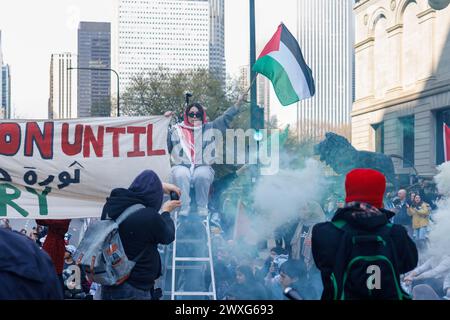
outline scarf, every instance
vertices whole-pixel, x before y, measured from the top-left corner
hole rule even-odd
[[[184,113],[183,122],[176,124],[175,127],[176,130],[180,139],[180,143],[184,153],[186,154],[191,164],[190,170],[192,175],[195,165],[196,160],[195,157],[195,143],[194,138],[195,134],[195,130],[199,130],[203,129],[203,125],[207,122],[206,119],[206,114],[204,110],[203,111],[202,126],[195,127],[190,124],[188,120],[188,113],[187,115],[188,108]]]

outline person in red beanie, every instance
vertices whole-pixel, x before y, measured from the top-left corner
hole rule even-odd
[[[386,186],[386,180],[383,174],[374,169],[353,169],[346,175],[345,184],[346,195],[344,207],[337,209],[331,221],[317,224],[313,227],[312,236],[312,252],[315,263],[321,272],[324,289],[322,296],[322,300],[367,299],[405,299],[409,298],[400,286],[400,276],[412,270],[417,266],[418,258],[417,248],[408,235],[406,229],[400,225],[391,224],[389,221],[395,214],[383,208],[383,198]]]
[[[43,249],[47,252],[51,259],[54,265],[57,274],[61,281],[61,285],[63,285],[62,275],[63,271],[64,264],[65,248],[65,242],[64,237],[68,230],[71,221],[70,219],[60,220],[49,220],[40,219],[35,221],[39,225],[48,227],[48,232],[45,241],[43,245]]]

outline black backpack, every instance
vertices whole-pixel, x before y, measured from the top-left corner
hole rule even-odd
[[[398,271],[397,255],[391,235],[392,228],[392,224],[386,224],[370,232],[356,229],[351,226],[342,220],[332,222],[335,227],[343,231],[343,236],[337,252],[334,269],[330,277],[334,291],[334,300],[400,300],[411,299],[402,288],[400,282],[400,275]]]

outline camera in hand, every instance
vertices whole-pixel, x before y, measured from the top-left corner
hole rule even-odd
[[[394,197],[392,200],[393,205],[395,206],[399,206],[401,203],[401,201],[399,197]]]
[[[173,200],[179,200],[179,197],[177,193],[173,191],[171,191],[170,194],[170,199]]]
[[[294,289],[290,287],[286,287],[288,288],[285,288],[283,294],[291,300],[303,300],[303,297]]]

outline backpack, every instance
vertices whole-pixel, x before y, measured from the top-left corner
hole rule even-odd
[[[74,255],[74,259],[77,263],[85,272],[90,281],[98,283],[102,285],[111,286],[119,285],[127,280],[136,263],[144,253],[145,249],[132,261],[128,259],[124,250],[119,233],[119,225],[132,214],[145,207],[141,204],[136,204],[126,209],[116,220],[109,219],[98,221],[88,227],[78,248]]]
[[[330,276],[333,289],[334,289],[334,300],[354,300],[358,299],[371,300],[398,300],[411,299],[402,288],[400,282],[400,275],[398,271],[397,255],[391,235],[392,229],[392,224],[387,224],[380,227],[371,232],[355,229],[342,220],[332,222],[335,227],[341,230],[344,234],[338,249],[333,270]]]

